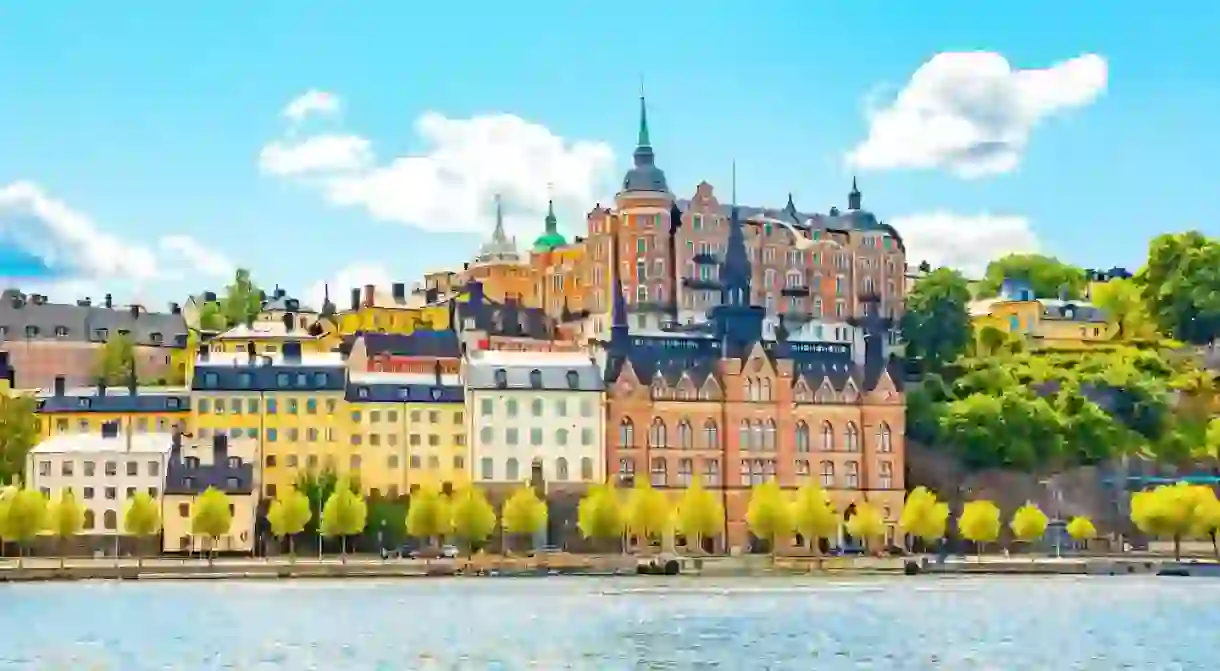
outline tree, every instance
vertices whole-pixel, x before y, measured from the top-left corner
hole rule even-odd
[[[1097,536],[1097,532],[1095,527],[1090,518],[1086,516],[1077,516],[1072,518],[1066,527],[1066,531],[1073,540],[1085,543],[1086,547],[1088,542]]]
[[[61,562],[61,569],[64,565],[65,558],[62,546],[68,539],[79,533],[83,526],[85,513],[83,506],[77,502],[70,489],[65,488],[61,492],[59,500],[52,504],[47,511],[47,530],[59,539],[61,546],[60,558]]]
[[[1183,233],[1161,235],[1151,241],[1146,264],[1136,275],[1135,282],[1139,285],[1147,312],[1160,330],[1178,340],[1199,344],[1213,341],[1220,332],[1220,242],[1195,231]]]
[[[136,538],[138,543],[139,539],[150,537],[156,534],[161,528],[161,517],[159,508],[156,502],[148,493],[140,491],[131,499],[124,514],[123,524],[124,532]],[[137,566],[142,565],[142,556],[137,552]]]
[[[746,521],[751,532],[760,539],[767,541],[772,559],[776,553],[778,539],[793,532],[793,520],[792,509],[783,492],[775,481],[771,480],[753,487],[746,514]]]
[[[207,301],[200,304],[199,317],[199,326],[200,330],[217,332],[225,330],[226,326],[226,320],[223,312],[220,303],[216,301]]]
[[[687,538],[687,548],[694,547],[703,552],[703,539],[716,537],[723,528],[725,516],[723,507],[714,493],[702,487],[700,480],[696,478],[684,491],[676,509],[676,520],[677,530]]]
[[[812,550],[819,551],[821,539],[832,540],[837,534],[840,520],[825,491],[815,484],[807,483],[798,489],[791,507],[792,511],[793,526]]]
[[[454,493],[452,497],[451,514],[454,535],[464,543],[472,555],[477,547],[485,543],[494,531],[497,523],[497,519],[495,511],[481,490],[472,486],[467,486]]]
[[[883,517],[876,507],[866,502],[862,502],[855,505],[854,512],[847,521],[846,530],[853,537],[862,539],[867,549],[874,550],[879,542],[883,540],[886,529]]]
[[[598,484],[589,489],[578,505],[578,526],[584,538],[594,540],[617,540],[621,551],[625,524],[624,508],[617,490],[609,484]]]
[[[1149,491],[1138,492],[1131,499],[1131,519],[1142,532],[1153,536],[1172,538],[1175,560],[1181,560],[1181,539],[1196,535],[1205,535],[1203,528],[1211,514],[1210,505],[1215,499],[1214,491],[1208,487],[1191,485],[1182,481],[1171,485],[1161,485]]]
[[[936,495],[923,486],[918,486],[908,494],[899,521],[899,526],[905,534],[919,539],[928,544],[936,543],[942,539],[946,531],[949,509],[947,504],[937,500]]]
[[[25,555],[26,545],[45,529],[46,525],[47,502],[42,493],[37,490],[22,488],[14,491],[7,497],[4,524],[4,538],[19,543],[21,556]]]
[[[1133,279],[1117,278],[1097,285],[1090,296],[1091,302],[1103,311],[1110,322],[1116,327],[1116,339],[1152,339],[1156,337],[1156,326],[1147,311],[1140,285]]]
[[[95,377],[103,380],[109,385],[127,385],[135,365],[135,342],[129,335],[115,334],[109,337],[98,355],[98,359],[95,370]]]
[[[288,488],[273,501],[267,513],[267,519],[271,527],[272,533],[280,539],[288,538],[290,557],[295,561],[295,553],[294,542],[295,536],[303,531],[313,515],[308,497],[303,493],[294,488]]]
[[[256,317],[262,310],[262,301],[259,289],[253,282],[249,270],[242,268],[236,270],[233,283],[227,285],[225,293],[220,302],[220,308],[228,327],[247,322]]]
[[[919,361],[923,371],[936,371],[958,358],[966,349],[971,340],[971,328],[968,309],[971,296],[968,284],[961,274],[952,269],[940,268],[917,280],[906,299],[906,309],[900,323],[901,332],[906,344],[906,357]]]
[[[501,519],[504,531],[509,534],[525,536],[532,539],[533,535],[545,529],[548,517],[548,510],[545,502],[539,499],[533,488],[527,485],[521,485],[509,498],[503,505]]]
[[[1017,254],[1010,254],[990,262],[986,269],[984,278],[978,288],[978,296],[983,297],[996,296],[999,292],[1003,281],[1007,279],[1021,280],[1029,283],[1036,297],[1041,298],[1057,298],[1065,292],[1068,299],[1080,299],[1087,284],[1087,278],[1083,269],[1062,262],[1055,258],[1039,254]]]
[[[1044,536],[1048,523],[1046,515],[1033,502],[1028,502],[1015,511],[1010,522],[1010,528],[1018,541],[1029,543],[1035,542]]]
[[[411,494],[406,517],[406,530],[408,535],[421,540],[430,545],[440,543],[445,535],[451,533],[453,524],[453,515],[447,501],[436,486],[426,482]]]
[[[322,514],[321,531],[324,536],[330,537],[339,536],[341,543],[341,559],[345,561],[348,537],[359,534],[364,530],[367,518],[367,506],[364,498],[353,491],[347,480],[341,480],[324,506]]]
[[[993,542],[998,539],[1000,531],[1000,512],[998,508],[993,502],[985,500],[977,500],[966,503],[959,517],[958,524],[959,531],[964,538],[976,544],[976,551],[980,554],[984,544]]]
[[[198,496],[194,502],[191,521],[191,531],[192,535],[208,538],[208,556],[209,564],[213,562],[216,546],[220,537],[228,534],[232,524],[233,517],[228,496],[224,492],[213,487],[209,487],[205,492]]]
[[[24,471],[29,450],[38,442],[40,433],[39,419],[36,413],[37,405],[36,400],[32,395],[0,393],[0,485],[13,483]]]
[[[642,547],[649,548],[654,540],[660,542],[664,534],[668,531],[672,520],[669,502],[663,493],[653,488],[646,479],[638,478],[627,496],[625,520],[628,534],[635,536]]]

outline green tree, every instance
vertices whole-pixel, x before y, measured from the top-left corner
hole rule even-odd
[[[289,488],[281,493],[271,504],[267,514],[267,519],[271,527],[272,533],[281,540],[287,537],[290,559],[295,560],[294,538],[303,531],[313,515],[308,497],[303,493],[293,488]]]
[[[695,547],[702,553],[704,546],[702,541],[706,538],[715,538],[722,530],[725,523],[724,509],[715,493],[704,488],[696,477],[684,491],[677,505],[676,512],[676,523],[678,531],[688,539],[687,548]]]
[[[148,493],[140,491],[130,500],[124,513],[123,526],[125,533],[137,539],[137,545],[141,539],[152,537],[160,531],[161,525],[161,516],[159,507],[154,499]],[[142,554],[137,552],[137,566],[142,565]]]
[[[36,401],[33,396],[25,394],[11,394],[0,393],[0,485],[14,483],[24,471],[29,450],[39,441],[40,430],[39,419],[36,413]]]
[[[1039,254],[1010,254],[992,261],[988,264],[984,277],[978,288],[978,296],[983,297],[997,296],[1004,279],[1022,280],[1029,283],[1036,297],[1043,298],[1058,298],[1064,290],[1068,299],[1080,299],[1087,285],[1087,278],[1083,269],[1062,262],[1055,258]]]
[[[1116,327],[1116,339],[1154,339],[1156,335],[1156,326],[1148,313],[1142,294],[1140,285],[1133,279],[1117,278],[1097,285],[1092,291],[1091,302],[1103,311],[1110,322]]]
[[[1065,528],[1067,532],[1073,540],[1084,543],[1087,547],[1087,542],[1097,537],[1097,531],[1093,523],[1089,517],[1085,516],[1078,516],[1072,518]]]
[[[206,331],[219,332],[225,330],[226,326],[226,318],[219,302],[217,301],[210,301],[201,303],[199,311],[199,329]]]
[[[495,510],[488,501],[482,490],[472,486],[466,486],[453,493],[451,506],[453,534],[465,544],[470,554],[474,553],[477,548],[483,545],[495,530],[497,522]]]
[[[941,540],[945,535],[949,510],[948,505],[938,500],[935,494],[923,486],[918,486],[907,495],[899,521],[899,526],[906,535],[916,538],[928,544],[932,544]]]
[[[792,505],[792,514],[794,527],[811,549],[816,551],[820,549],[819,539],[831,540],[837,535],[840,519],[833,507],[826,492],[815,484],[808,483],[799,487]]]
[[[4,528],[5,538],[19,544],[21,557],[24,556],[28,544],[36,538],[46,527],[47,501],[38,490],[23,488],[14,491],[6,497],[7,501],[5,513]]]
[[[633,487],[628,493],[625,508],[625,526],[628,534],[635,536],[640,546],[646,550],[650,548],[654,541],[660,543],[665,535],[670,529],[672,521],[671,516],[672,512],[668,500],[663,492],[654,489],[646,479],[637,478]]]
[[[976,544],[976,551],[980,554],[984,544],[994,542],[998,539],[1000,531],[1000,512],[998,508],[993,502],[985,500],[977,500],[966,503],[959,517],[958,524],[958,530],[964,538]]]
[[[620,551],[626,523],[624,509],[618,491],[610,484],[599,484],[592,487],[581,500],[578,505],[578,526],[584,538],[593,540],[618,541]]]
[[[504,531],[509,534],[523,536],[532,539],[533,535],[545,529],[548,517],[548,510],[545,502],[539,499],[533,488],[527,485],[523,485],[516,490],[503,505],[501,517],[501,521]]]
[[[1015,511],[1009,525],[1014,537],[1019,541],[1027,543],[1034,543],[1044,536],[1048,523],[1047,517],[1034,503],[1028,502]]]
[[[884,519],[875,506],[866,502],[857,503],[853,513],[846,523],[846,530],[851,536],[861,539],[865,548],[872,550],[876,550],[884,538],[886,530]]]
[[[236,270],[233,283],[226,286],[226,291],[220,302],[220,308],[228,327],[247,322],[257,316],[262,310],[262,301],[259,288],[253,283],[249,270],[242,268]]]
[[[209,487],[206,491],[197,497],[192,507],[191,528],[192,535],[208,539],[208,559],[210,565],[213,561],[219,538],[229,533],[233,519],[229,498],[224,492],[213,487]]]
[[[341,480],[324,506],[322,514],[321,531],[324,536],[330,537],[339,536],[341,544],[341,558],[345,560],[348,537],[362,533],[367,520],[367,505],[363,497],[356,493],[346,481]]]
[[[966,351],[972,336],[968,307],[971,297],[967,281],[956,270],[940,268],[917,280],[906,298],[906,308],[900,323],[902,336],[906,343],[906,357],[919,362],[923,371],[936,371],[953,361]]]
[[[778,539],[791,534],[794,528],[792,510],[786,496],[775,481],[773,480],[753,487],[747,508],[746,519],[750,531],[758,538],[767,541],[770,553],[773,559],[777,550]]]
[[[333,469],[328,468],[320,470],[310,469],[298,471],[294,484],[295,488],[306,495],[310,503],[310,509],[313,513],[303,535],[319,545],[319,554],[321,554],[320,538],[321,512],[325,503],[333,493],[340,479],[337,473]],[[358,475],[354,473],[349,475],[344,479],[351,487],[353,492],[363,492]]]
[[[126,385],[129,381],[131,373],[135,365],[135,342],[129,335],[115,334],[109,337],[99,353],[94,373],[96,377],[104,380],[109,385]]]
[[[61,491],[59,500],[53,503],[49,508],[46,515],[47,521],[47,530],[59,540],[61,546],[60,559],[61,569],[64,565],[65,555],[62,547],[68,539],[78,534],[83,527],[85,512],[83,507],[75,498],[70,489],[65,489]]]
[[[411,494],[406,517],[406,530],[408,535],[421,540],[430,545],[439,545],[443,540],[444,536],[452,532],[453,524],[453,515],[448,501],[434,485],[425,483]]]
[[[1146,264],[1136,275],[1135,280],[1140,287],[1146,309],[1160,331],[1171,335],[1177,340],[1194,343],[1212,342],[1220,332],[1220,242],[1195,231],[1183,233],[1161,235],[1151,241]]]

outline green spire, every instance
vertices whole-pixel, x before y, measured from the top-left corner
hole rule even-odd
[[[558,232],[557,219],[555,215],[553,199],[548,199],[548,210],[545,220],[545,228],[544,233],[535,240],[533,248],[534,252],[549,252],[557,247],[561,247],[567,244],[566,238],[562,234]]]
[[[637,145],[640,147],[650,147],[650,142],[647,122],[646,103],[642,93],[640,99],[640,117],[638,139]]]
[[[554,212],[553,199],[548,201],[548,212],[545,221],[545,230],[547,234],[552,235],[557,233],[557,220]]]

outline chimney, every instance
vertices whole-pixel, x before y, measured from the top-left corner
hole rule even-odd
[[[133,357],[128,373],[128,389],[130,396],[135,397],[138,395],[138,378],[135,358]]]
[[[106,439],[117,438],[119,431],[119,424],[118,420],[108,421],[101,424],[101,436]]]
[[[107,389],[107,382],[105,376],[99,376],[97,380],[96,388],[98,397],[105,397]]]
[[[294,314],[290,312],[286,312],[282,317],[282,321],[285,328],[285,331],[290,333],[293,331],[295,324],[295,318]]]
[[[401,282],[392,283],[392,296],[395,302],[404,302],[406,295],[406,284]]]
[[[255,344],[251,342],[246,344],[246,351],[248,358],[248,363],[255,366],[257,357],[257,352]]]
[[[278,299],[286,296],[286,290],[282,289],[277,284],[274,290],[274,298]]]
[[[214,465],[223,468],[227,463],[228,436],[222,433],[218,433],[213,436]]]
[[[469,265],[471,265],[467,262],[464,262],[463,265],[463,271],[468,271],[469,269]]]
[[[430,288],[425,291],[425,299],[426,303],[431,304],[437,302],[439,298],[439,290],[436,288]]]
[[[439,359],[434,362],[434,369],[435,383],[437,387],[442,386],[442,378],[443,370],[442,365]]]
[[[355,311],[359,310],[360,306],[360,299],[361,293],[359,288],[352,288],[351,291],[351,310]]]
[[[61,397],[65,396],[66,380],[65,376],[59,375],[54,378],[54,395],[57,397]]]
[[[300,363],[302,356],[301,342],[285,342],[282,347],[283,358],[287,362]]]
[[[178,302],[170,302],[169,305],[170,314],[177,315],[181,314],[181,308]]]
[[[372,307],[375,303],[375,285],[371,284],[365,284],[363,292],[363,304],[367,307]]]
[[[106,293],[104,299],[104,307],[107,309],[113,309],[113,303],[112,294]]]
[[[197,351],[199,361],[204,362],[208,362],[210,353],[208,345],[204,344],[199,344]]]
[[[203,302],[217,302],[217,296],[214,292],[208,291],[203,293]]]

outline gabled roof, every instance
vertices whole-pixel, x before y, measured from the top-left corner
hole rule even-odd
[[[28,296],[16,290],[9,289],[0,294],[0,340],[39,340],[104,343],[109,337],[126,331],[137,345],[150,346],[185,347],[187,342],[187,327],[182,314],[148,312],[138,307],[108,308],[92,305],[73,305],[44,302],[36,303]]]
[[[367,355],[371,357],[379,355],[448,358],[459,358],[461,354],[461,343],[456,333],[448,329],[443,330],[416,330],[410,334],[358,333],[357,337],[363,338]]]

